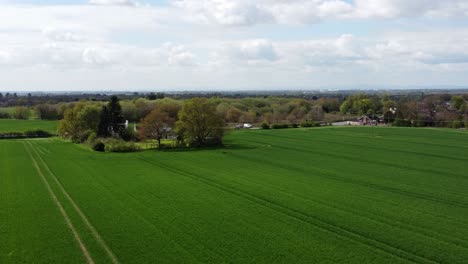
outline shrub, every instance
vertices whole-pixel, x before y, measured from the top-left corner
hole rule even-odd
[[[209,147],[217,146],[221,146],[223,145],[222,140],[221,138],[217,137],[208,137],[206,141],[206,145],[204,146],[211,146]],[[162,144],[161,146],[163,146]]]
[[[28,130],[30,131],[20,132],[6,132],[0,133],[0,138],[14,139],[17,138],[44,138],[53,136],[49,133],[45,131],[41,130]]]
[[[92,149],[95,151],[102,152],[106,151],[105,150],[106,145],[101,141],[95,141],[92,145]]]
[[[30,130],[26,131],[24,131],[23,134],[24,137],[33,138],[31,137],[36,137],[36,131]]]
[[[30,130],[26,131],[23,133],[25,137],[32,138],[40,138],[49,137],[53,136],[48,132],[43,130],[38,129],[40,130]]]
[[[139,146],[132,142],[126,142],[122,140],[116,139],[111,139],[104,143],[105,145],[105,151],[108,152],[134,152],[139,150]]]
[[[91,132],[93,133],[90,133],[86,141],[87,144],[93,146],[96,142],[97,134],[95,132]]]
[[[24,107],[16,107],[14,112],[13,115],[15,119],[29,119],[30,115],[30,112],[28,108]]]
[[[77,137],[72,138],[72,141],[76,143],[81,143],[85,142],[89,138],[92,133],[95,133],[91,130],[86,130],[81,132],[80,132],[75,136]]]
[[[429,125],[423,120],[413,120],[412,125],[415,127],[425,127]]]
[[[35,111],[36,111],[38,117],[43,120],[57,120],[59,119],[59,115],[57,109],[58,108],[54,105],[46,104],[40,104],[35,107]]]
[[[129,128],[123,129],[120,134],[121,138],[125,141],[135,141],[137,138],[137,136],[133,129]]]
[[[0,119],[7,119],[11,118],[10,114],[5,112],[0,112]]]
[[[393,123],[394,126],[405,127],[411,127],[412,125],[410,120],[402,119],[395,119],[395,121]]]
[[[287,124],[274,124],[270,127],[273,129],[284,129],[289,127],[289,125]]]
[[[315,122],[311,121],[305,121],[307,122],[303,122],[299,125],[302,127],[315,127],[320,126],[320,123]]]
[[[459,128],[463,128],[464,124],[462,121],[458,120],[454,121],[452,123],[452,128],[458,129]]]
[[[264,129],[270,129],[270,125],[268,123],[264,122],[261,124],[261,128]]]
[[[291,127],[293,128],[297,128],[300,126],[297,124],[292,124]]]
[[[7,139],[9,138],[13,139],[11,138],[23,138],[25,137],[23,132],[2,132],[4,133],[0,133],[0,138],[7,138]]]

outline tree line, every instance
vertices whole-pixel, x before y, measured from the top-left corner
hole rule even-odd
[[[137,141],[156,140],[158,148],[162,148],[161,139],[171,139],[179,146],[201,147],[215,145],[221,145],[224,132],[224,120],[216,113],[216,105],[204,98],[195,98],[185,101],[177,107],[170,103],[160,104],[147,113],[140,121],[138,130],[130,126],[128,121],[124,118],[122,106],[117,96],[112,96],[107,104],[101,106],[94,103],[81,102],[66,110],[64,116],[59,125],[59,135],[76,143],[88,143],[96,150],[102,151],[116,148],[116,151],[131,151],[138,148],[133,142]]]
[[[349,120],[362,115],[377,115],[384,116],[385,122],[400,125],[435,126],[465,126],[466,110],[467,94],[452,95],[448,94],[393,94],[395,95],[358,93],[344,96],[319,97],[313,96],[308,99],[296,97],[283,97],[267,96],[238,98],[212,97],[206,99],[216,107],[216,113],[222,117],[227,124],[249,123],[286,124],[299,124],[303,122],[317,122],[328,123],[336,121]],[[173,119],[177,119],[177,115],[186,99],[176,99],[156,93],[147,95],[120,98],[120,102],[123,119],[132,122],[139,122],[144,118],[154,109],[159,108]],[[76,102],[41,103],[31,107],[19,106],[7,108],[11,111],[3,111],[0,107],[0,118],[7,118],[26,119],[34,117],[47,120],[60,120],[64,118],[66,110],[82,104],[101,108],[106,102],[84,99]],[[108,101],[112,97],[106,97]]]
[[[403,97],[399,98],[393,98],[387,95],[381,96],[371,96],[364,94],[357,94],[348,97],[340,106],[341,113],[352,113],[360,115],[381,115],[384,123],[392,124],[398,126],[409,126],[422,127],[426,126],[459,128],[468,127],[468,94],[459,95],[437,94],[427,95],[417,99],[411,99]]]
[[[106,101],[82,99],[78,101],[46,103],[42,102],[31,107],[23,106],[0,108],[0,118],[13,118],[20,119],[37,118],[47,120],[63,120],[60,124],[59,134],[76,142],[85,142],[89,139],[118,139],[127,142],[133,142],[139,140],[154,139],[160,147],[164,139],[170,139],[180,145],[198,146],[222,143],[222,127],[234,127],[239,124],[250,123],[266,128],[276,128],[306,126],[311,126],[346,120],[353,120],[362,115],[378,117],[387,125],[408,126],[430,126],[459,128],[468,127],[468,94],[425,94],[420,92],[408,94],[373,94],[361,93],[326,96],[312,96],[308,98],[267,96],[234,98],[226,97],[209,97],[185,99],[176,99],[160,93],[126,96],[106,96]],[[199,120],[201,113],[210,113],[203,120]],[[7,98],[21,98],[10,93]],[[134,123],[139,125],[136,133],[133,128]],[[126,120],[131,125],[125,127]],[[32,98],[36,96],[25,96]]]

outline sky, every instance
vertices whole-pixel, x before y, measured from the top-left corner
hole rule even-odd
[[[234,90],[298,89],[379,89],[468,87],[468,0],[59,0],[0,0],[0,91],[140,91],[203,90],[207,91]]]

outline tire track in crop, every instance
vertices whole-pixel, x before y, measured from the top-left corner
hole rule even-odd
[[[319,142],[328,144],[332,144],[340,146],[347,145],[357,147],[359,148],[364,147],[372,149],[379,150],[390,151],[400,153],[415,154],[427,156],[435,158],[444,159],[449,159],[463,161],[467,161],[467,159],[456,156],[442,155],[424,152],[411,151],[407,150],[390,148],[384,148],[377,146],[368,144],[369,138],[362,137],[356,136],[351,136],[347,134],[342,134],[334,135],[332,136],[344,136],[348,138],[358,138],[363,140],[365,144],[360,144],[352,143],[341,140],[340,141],[328,140],[313,138],[313,140],[308,142]],[[281,135],[281,138],[296,142],[303,143],[304,141],[295,137]],[[253,132],[247,132],[251,135],[262,136],[269,137],[278,138],[278,136],[266,133],[261,134]],[[423,144],[428,145],[430,144],[423,143],[407,142],[403,141],[403,143],[408,144],[419,145]],[[298,131],[305,135],[311,135],[305,131]],[[330,134],[320,133],[315,133],[321,135],[330,136]],[[387,137],[385,140],[389,140]],[[456,147],[452,147],[451,150]]]
[[[430,201],[448,205],[456,206],[464,208],[468,208],[468,204],[458,202],[445,199],[442,199],[428,195],[417,193],[412,192],[390,187],[383,186],[373,183],[342,177],[338,176],[336,173],[328,172],[326,175],[322,172],[315,170],[314,176],[315,175],[327,179],[329,179],[346,183],[353,184],[369,188],[376,189],[389,192],[398,194]],[[276,163],[252,157],[248,157],[242,156],[238,154],[231,154],[242,158],[250,160],[254,160],[258,162],[285,169],[307,174],[310,174],[313,168],[308,168],[311,170],[305,170],[293,166],[282,164]],[[291,148],[292,151],[296,149]]]
[[[457,148],[464,149],[468,150],[468,148],[463,145],[457,144],[451,144],[458,141],[460,139],[445,138],[444,142],[445,141],[450,141],[450,143],[446,143],[442,144],[428,141],[426,137],[421,140],[421,135],[415,136],[409,136],[406,134],[390,134],[387,136],[385,136],[385,140],[403,143],[405,144],[422,145],[432,146],[440,148],[450,149]],[[337,136],[341,136],[345,135],[347,137],[363,139],[363,140],[367,139],[372,132],[356,134],[346,133],[334,131],[333,135]],[[402,136],[406,139],[394,138],[397,136]],[[312,132],[315,134],[317,131]],[[319,133],[323,135],[325,133]],[[311,132],[311,130],[306,130]]]
[[[384,135],[385,140],[398,142],[406,144],[420,145],[422,144],[442,148],[446,148],[450,150],[454,148],[463,149],[468,150],[468,147],[458,144],[453,145],[451,144],[441,144],[432,142],[428,142],[428,140],[420,141],[421,137],[420,136],[416,137],[408,137],[408,135],[399,134],[391,134],[387,136]],[[301,132],[308,133],[313,131],[314,135],[319,134],[328,136],[330,135],[342,137],[342,136],[362,139],[363,140],[369,140],[368,136],[373,132],[363,133],[353,133],[356,135],[352,135],[348,132],[344,133],[342,131],[338,132],[334,129],[333,134],[327,133],[323,133],[322,131],[318,132],[319,131],[315,129],[309,129]],[[398,136],[402,136],[399,138],[407,138],[412,140],[404,140],[400,139],[392,138],[394,136]],[[449,139],[449,141],[456,141],[459,139]]]
[[[418,155],[441,159],[446,159],[462,161],[467,161],[468,159],[459,156],[443,155],[425,152],[412,151],[408,150],[401,149],[387,148],[380,147],[375,145],[365,144],[359,144],[342,141],[337,142],[332,140],[319,140],[316,138],[314,138],[313,142],[320,142],[328,144],[341,145],[339,146],[346,145],[357,147],[359,148],[361,147],[365,147],[370,149],[388,151],[399,153],[403,153],[407,154]],[[417,145],[419,146],[422,144],[426,145],[425,143],[403,142],[401,143]],[[291,137],[285,137],[286,138],[297,141],[297,138]],[[359,137],[361,139],[369,141],[369,138],[365,138]],[[452,150],[457,147],[451,147],[450,150]],[[347,136],[350,137],[357,138],[354,136]],[[270,136],[272,135],[267,135]],[[392,140],[395,141],[397,140]]]
[[[41,145],[40,146],[37,142],[37,140],[33,141],[30,141],[36,148],[38,150],[43,154],[50,154],[51,152],[47,149]]]
[[[419,173],[424,172],[429,174],[436,175],[434,174],[442,175],[457,179],[468,180],[468,178],[462,175],[449,172],[445,171],[440,171],[432,169],[416,168],[405,165],[399,164],[396,166],[392,163],[384,162],[377,160],[366,159],[353,156],[322,152],[309,149],[298,149],[293,147],[289,147],[281,145],[279,148],[296,152],[304,152],[313,154],[321,156],[329,156],[337,159],[348,160],[353,160],[359,162],[365,162],[371,164],[376,164],[388,167],[389,168],[395,168],[401,170],[405,170],[417,172]],[[449,191],[447,190],[443,190],[442,194],[448,194],[454,196],[458,196],[457,198],[465,199],[468,198],[468,194],[457,190],[453,190]],[[417,185],[399,182],[400,185],[405,185],[411,188],[417,188],[424,191],[427,191],[427,189]],[[452,202],[463,204],[468,207],[468,204],[451,200]],[[439,190],[438,195],[441,192]],[[438,191],[436,188],[435,191]]]
[[[287,216],[309,224],[326,231],[374,249],[380,252],[394,256],[404,260],[416,263],[438,263],[431,259],[412,253],[378,240],[326,222],[320,219],[316,218],[298,210],[284,206],[278,203],[242,190],[236,189],[206,178],[198,174],[188,173],[182,170],[174,168],[168,165],[152,161],[140,156],[134,156],[137,158],[145,162],[156,166],[180,175],[200,182],[212,187],[239,197]]]
[[[323,139],[313,138],[313,142],[320,142],[329,144],[340,145],[347,145],[357,147],[364,147],[377,150],[389,151],[398,153],[402,153],[414,155],[419,155],[433,158],[446,160],[446,159],[462,161],[468,161],[467,157],[462,156],[458,155],[448,155],[453,153],[454,149],[464,153],[464,146],[453,146],[451,147],[443,145],[435,144],[430,144],[427,142],[405,141],[393,139],[384,136],[384,138],[375,140],[370,141],[373,143],[378,143],[386,141],[392,141],[400,143],[403,143],[404,149],[400,147],[392,147],[396,144],[390,144],[386,147],[383,147],[380,145],[369,144],[370,138],[351,136],[344,134],[332,135],[339,137],[337,140],[332,140],[335,138],[330,138],[330,140]],[[441,148],[447,149],[446,153],[443,154],[439,151],[436,153],[426,151],[422,151],[409,150],[405,148],[409,145],[416,147],[427,146],[435,145],[436,149],[440,150]],[[343,137],[350,138],[357,138],[361,141],[353,141],[357,143],[352,143],[348,141],[343,141],[342,139]],[[289,137],[287,138],[292,140],[297,141],[297,138]],[[301,131],[305,135],[310,135],[312,134]],[[356,142],[363,142],[361,144]]]
[[[173,239],[170,235],[152,222],[147,216],[133,208],[132,206],[124,206],[126,204],[121,197],[121,193],[115,191],[121,187],[112,181],[103,177],[95,177],[94,179],[96,183],[112,196],[113,199],[120,202],[123,206],[127,210],[138,217],[144,222],[149,225],[152,230],[157,232],[169,241],[171,241],[183,251],[185,252],[199,263],[203,263],[199,258],[192,253],[188,248],[182,245],[177,241]],[[133,205],[138,206],[147,210],[145,211],[151,211],[149,207],[145,203],[141,201],[131,192],[126,191],[124,192],[127,196],[133,203]],[[86,166],[82,166],[91,174],[94,172]],[[191,236],[187,236],[189,240],[194,240],[199,241]],[[212,253],[220,255],[215,252],[210,250]],[[166,225],[168,225],[166,221]]]
[[[287,191],[274,184],[265,182],[266,181],[254,180],[252,177],[244,176],[246,174],[240,173],[236,178],[241,178],[245,181],[249,182],[254,185],[261,186],[266,186],[271,189],[275,190],[285,195],[312,202],[319,204],[325,207],[334,209],[349,214],[367,219],[371,221],[417,234],[427,238],[440,241],[460,247],[468,250],[468,241],[445,235],[439,232],[429,230],[425,228],[421,228],[411,223],[405,221],[404,225],[400,224],[396,225],[390,220],[375,213],[371,212],[352,209],[346,206],[341,206],[338,204],[331,202],[324,201],[317,196],[310,194],[306,196],[296,192]],[[186,159],[184,160],[188,161],[190,160]],[[437,239],[442,238],[444,239]]]
[[[374,164],[379,164],[388,167],[395,168],[395,164],[385,162],[359,158],[352,156],[341,155],[332,153],[326,153],[312,150],[308,149],[299,149],[282,145],[279,147],[284,150],[288,150],[290,151],[304,153],[304,152],[322,156],[327,156],[339,159],[348,160],[352,160],[360,162],[364,162]],[[399,165],[397,168],[401,169],[405,169],[418,172],[425,172],[433,174],[435,173],[442,174],[447,176],[452,173],[446,172],[441,172],[433,170],[426,169],[420,168],[415,168],[403,165]],[[448,194],[450,194],[455,196],[459,196],[463,198],[468,197],[468,194],[456,192],[452,192]],[[468,208],[468,204],[454,201],[446,200],[452,203],[456,203]],[[456,178],[460,178],[466,180],[467,178],[457,174],[451,174],[456,176]],[[244,139],[244,141],[252,142],[257,143],[260,141],[256,140],[252,140]],[[407,184],[403,184],[413,188],[421,188],[417,186]],[[447,190],[443,193],[448,193]]]
[[[78,206],[57,178],[55,174],[51,170],[31,143],[32,142],[28,141],[32,149],[36,154],[38,156],[39,160],[43,165],[47,171],[59,188],[62,193],[73,207],[94,237],[98,243],[104,250],[108,256],[112,263],[116,264],[120,263],[115,255],[102,237],[86,216]]]
[[[279,164],[275,163],[268,163],[265,161],[251,157],[244,157],[245,160],[249,160],[250,161],[254,160],[258,162],[262,162],[270,165],[271,166],[279,167]],[[459,219],[448,218],[447,215],[441,218],[443,219],[448,220],[454,223],[465,225],[465,223],[460,221]],[[329,178],[324,172],[315,170],[316,172],[314,175],[324,178]],[[310,171],[298,170],[295,171],[302,172],[306,175],[310,175]],[[317,154],[318,155],[319,153],[317,152],[312,151],[308,150],[304,150],[305,152],[309,152],[313,154]],[[259,141],[244,139],[243,140],[245,141],[249,141],[255,143],[259,143]],[[287,167],[286,165],[282,165],[283,170],[284,169],[289,169],[289,170],[293,167]],[[414,209],[422,213],[427,214],[429,213],[427,212],[418,210],[418,208]],[[442,217],[436,216],[438,215],[429,214],[430,215],[438,218]],[[465,196],[467,195],[454,194],[454,195]],[[299,150],[295,149],[290,149],[297,152]],[[310,170],[314,170],[314,168],[310,168]],[[382,202],[388,203],[388,201],[384,201]],[[416,171],[419,169],[413,169]],[[407,185],[412,187],[414,187],[411,185]],[[324,153],[320,153],[320,156],[321,155]],[[439,203],[441,203],[440,200]]]
[[[143,157],[139,158],[149,163],[181,175],[198,181],[215,188],[245,199],[264,207],[306,223],[310,224],[320,229],[351,240],[372,248],[376,249],[380,252],[393,255],[406,260],[414,262],[418,260],[427,263],[435,263],[435,261],[412,253],[369,237],[326,222],[322,220],[295,209],[286,207],[273,201],[267,199],[233,187],[225,185],[196,174],[192,175],[183,170],[173,169],[169,165],[164,165],[145,159]],[[396,250],[401,254],[394,254]],[[404,257],[405,254],[412,257]],[[365,240],[373,241],[374,243],[366,241]],[[375,243],[379,243],[376,247]]]
[[[372,148],[378,150],[390,151],[398,153],[419,154],[425,156],[430,156],[435,154],[418,153],[414,153],[410,151],[398,150],[383,148],[376,147],[369,145],[354,144],[345,142],[337,142],[333,141],[321,140],[314,139],[314,142],[319,142],[323,143],[336,145],[341,146],[346,145],[353,146],[359,148],[365,147],[368,148]],[[385,162],[380,160],[373,160],[361,158],[351,157],[343,155],[313,151],[308,149],[303,151],[307,152],[312,153],[331,156],[337,158],[347,159],[376,164],[382,165],[388,167],[395,167],[395,164],[389,162]],[[468,179],[466,176],[445,171],[432,170],[421,168],[415,168],[410,166],[399,164],[398,167],[401,168],[414,171],[419,171],[429,173],[433,173],[444,174],[444,175],[459,179]],[[453,158],[449,156],[436,155],[437,158],[444,159],[452,159],[462,161],[466,163],[467,159],[459,158]],[[296,138],[284,136],[282,138],[286,138],[292,141],[299,143],[302,147],[304,143]],[[277,136],[266,134],[260,134],[263,136],[277,138]],[[289,148],[281,144],[281,148],[295,150],[297,150],[293,148]],[[254,142],[258,143],[258,141],[244,139],[244,141]]]
[[[24,142],[23,144],[28,153],[37,172],[41,178],[45,186],[48,191],[50,196],[61,213],[67,225],[71,231],[75,239],[78,244],[81,251],[88,264],[93,264],[95,263],[88,250],[75,228],[72,223],[69,217],[61,203],[58,199],[56,195],[53,191],[50,185],[32,154]]]
[[[325,140],[321,139],[321,140],[314,139],[314,142],[320,142],[328,144],[343,145],[347,145],[357,147],[365,147],[370,149],[386,151],[389,152],[402,153],[421,156],[434,158],[439,159],[448,160],[446,159],[453,160],[461,161],[465,162],[468,161],[466,157],[455,156],[451,155],[445,155],[426,152],[413,151],[405,149],[398,148],[398,149],[394,148],[382,147],[376,145],[368,144],[358,144],[347,142],[340,142],[329,140]],[[404,141],[400,143],[416,145],[414,146],[429,145],[425,143],[404,142]],[[451,154],[454,148],[458,147],[450,147]],[[363,138],[363,140],[369,140],[367,137],[367,139]],[[386,137],[385,140],[389,140]],[[441,146],[436,146],[439,148]],[[395,141],[397,140],[392,140]]]
[[[307,201],[311,201],[329,209],[336,210],[359,217],[363,218],[376,223],[386,225],[390,227],[412,233],[431,240],[444,243],[446,245],[456,246],[462,250],[468,250],[468,241],[454,237],[446,235],[436,231],[429,230],[425,228],[421,228],[411,223],[406,222],[406,221],[396,224],[384,217],[369,211],[362,211],[354,209],[331,202],[323,201],[317,196],[309,194],[309,196],[305,196],[296,192],[287,191],[278,187],[278,185],[259,180],[255,180],[251,177],[245,176],[248,174],[240,173],[235,178],[240,178],[244,181],[251,183],[252,185],[256,185],[260,188],[266,186],[271,189],[275,190],[287,196]],[[189,163],[191,159],[182,159],[185,163]],[[227,175],[222,173],[216,173],[216,175]],[[316,217],[320,219],[320,215]],[[206,173],[210,174],[210,172],[204,172]],[[326,222],[326,219],[322,220]]]
[[[329,178],[327,174],[319,170],[312,168],[308,168],[311,170],[303,170],[299,168],[286,165],[282,165],[277,163],[269,162],[262,159],[257,158],[248,156],[244,156],[230,152],[229,151],[229,155],[236,156],[240,159],[250,162],[254,161],[259,163],[263,163],[273,168],[279,167],[286,170],[292,170],[300,173],[305,176],[309,176],[312,171],[315,171],[314,175],[325,179]],[[418,207],[413,209],[421,213],[431,215],[429,216],[435,217],[440,219],[449,220],[450,222],[462,225],[466,225],[466,223],[461,221],[457,219],[446,216],[441,217],[436,215],[431,214],[425,211],[418,210]],[[379,202],[383,202],[388,203],[388,201],[384,200],[383,201],[379,200]],[[366,199],[371,199],[368,197],[359,197]],[[330,171],[326,173],[331,173]],[[353,195],[358,195],[357,193]],[[305,180],[309,177],[306,177]]]

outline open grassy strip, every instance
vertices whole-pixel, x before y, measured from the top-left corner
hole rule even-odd
[[[0,119],[0,132],[22,132],[30,130],[43,130],[48,132],[52,134],[57,134],[58,121],[35,120],[26,120],[4,119]]]
[[[5,140],[0,143],[0,217],[0,263],[83,263],[84,259],[72,235],[55,204],[49,195],[28,154],[21,141],[15,141]]]

